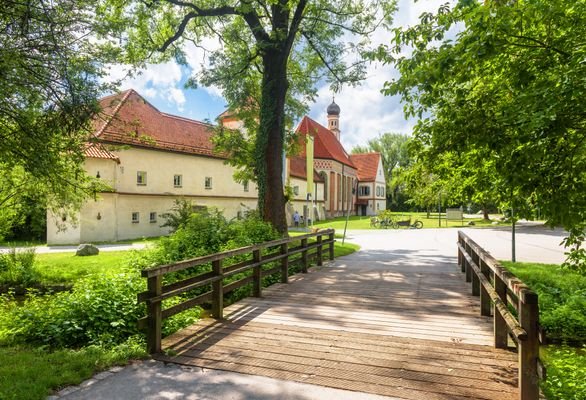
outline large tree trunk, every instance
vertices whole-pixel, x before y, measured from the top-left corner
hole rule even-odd
[[[288,85],[286,70],[287,57],[277,50],[268,50],[263,59],[264,68],[260,109],[259,129],[256,145],[256,162],[258,177],[259,199],[259,211],[263,219],[269,222],[283,235],[287,235],[287,227],[285,211],[285,201],[282,176],[283,172],[283,153],[285,124],[284,115],[284,108]]]

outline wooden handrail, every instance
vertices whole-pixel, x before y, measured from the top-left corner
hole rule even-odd
[[[223,295],[252,282],[254,297],[262,297],[262,278],[271,274],[280,273],[282,283],[288,283],[289,267],[295,263],[301,263],[301,272],[307,272],[310,256],[315,257],[317,265],[321,266],[323,261],[324,247],[328,248],[330,261],[334,259],[334,229],[328,229],[313,233],[289,238],[285,238],[196,258],[143,270],[141,275],[147,279],[147,291],[137,294],[138,302],[144,302],[147,306],[147,316],[138,320],[138,327],[147,329],[147,351],[152,354],[161,352],[162,326],[163,320],[178,313],[206,302],[212,301],[212,316],[217,319],[223,319]],[[211,264],[211,270],[166,285],[162,284],[164,275],[194,267]],[[211,286],[211,290],[164,309],[162,305],[163,300],[172,298],[197,288]],[[236,281],[225,284],[224,279],[252,269],[252,275]],[[232,256],[251,255],[252,259],[236,262],[230,265],[225,265]],[[267,270],[262,270],[263,266],[273,263],[278,265]],[[290,246],[290,243],[300,242],[299,246]],[[268,253],[262,254],[265,249],[272,249]],[[308,241],[315,238],[315,242]]]
[[[539,400],[539,375],[546,375],[539,371],[542,367],[539,357],[539,346],[540,342],[538,296],[526,285],[503,267],[500,263],[462,231],[458,231],[458,264],[466,275],[466,281],[472,283],[472,295],[480,296],[481,306],[481,315],[494,317],[494,347],[499,348],[508,348],[509,337],[513,338],[516,344],[519,356],[519,400]],[[510,305],[517,311],[518,318],[509,310]]]

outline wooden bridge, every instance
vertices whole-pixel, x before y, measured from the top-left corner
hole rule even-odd
[[[531,324],[536,322],[536,307],[518,309],[524,299],[537,300],[518,281],[499,270],[496,262],[465,235],[460,235],[459,269],[451,259],[443,262],[421,260],[389,261],[369,252],[359,252],[322,267],[323,253],[333,254],[333,232],[327,231],[226,253],[144,271],[144,276],[149,278],[149,290],[138,297],[149,305],[149,315],[142,323],[149,328],[149,347],[157,359],[187,365],[263,376],[404,399],[538,399],[536,368],[536,331],[522,326],[507,309],[506,304],[516,303],[517,311]],[[213,300],[213,312],[219,319],[205,319],[160,341],[161,319],[186,307],[180,305],[170,310],[161,310],[161,300],[206,284],[211,289],[186,302],[190,305]],[[177,284],[161,285],[162,274],[211,262],[211,270]],[[254,295],[223,308],[222,293],[252,282]],[[287,271],[297,263],[305,270],[313,255],[318,266],[289,279]],[[261,277],[280,273],[282,282],[261,290]],[[248,276],[224,286],[224,280],[243,270],[252,271]],[[512,339],[520,344],[518,353],[505,348],[514,343]],[[519,360],[532,367],[519,369]],[[221,263],[229,258],[234,261],[228,267]],[[250,259],[237,258],[250,253]]]

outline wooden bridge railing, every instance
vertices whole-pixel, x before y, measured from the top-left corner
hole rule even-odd
[[[494,316],[494,347],[499,348],[508,348],[509,336],[516,343],[519,362],[519,400],[537,400],[539,396],[539,376],[545,377],[545,371],[539,359],[539,349],[540,341],[538,296],[521,281],[508,271],[495,259],[463,232],[458,231],[458,264],[466,275],[466,281],[472,283],[472,294],[480,297],[481,306],[480,311],[482,316]]]
[[[143,270],[142,277],[147,278],[147,291],[138,294],[138,301],[147,303],[147,316],[138,321],[138,327],[147,329],[147,351],[152,354],[161,352],[162,321],[178,313],[206,302],[211,302],[211,313],[214,318],[223,319],[223,295],[252,282],[253,297],[262,297],[262,278],[280,272],[282,283],[288,283],[289,269],[293,261],[301,264],[301,271],[305,273],[309,265],[309,256],[315,257],[318,266],[322,265],[324,247],[329,250],[329,260],[334,259],[334,229],[329,229],[305,235],[281,239],[161,266]],[[168,274],[203,265],[207,272],[200,273],[163,286],[163,277]],[[186,293],[206,286],[209,290],[163,310],[163,301]],[[225,284],[227,278],[252,270],[252,274],[236,281]],[[224,265],[225,261],[235,257],[241,260],[244,255],[245,261],[234,261],[231,265]],[[266,264],[279,262],[277,266],[269,269],[262,269]],[[296,254],[301,254],[294,260],[290,259]],[[299,245],[290,247],[298,241]],[[308,241],[315,238],[314,242]]]

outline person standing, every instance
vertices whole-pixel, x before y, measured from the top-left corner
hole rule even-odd
[[[297,210],[296,210],[293,215],[294,226],[297,227],[299,227],[300,216]]]

